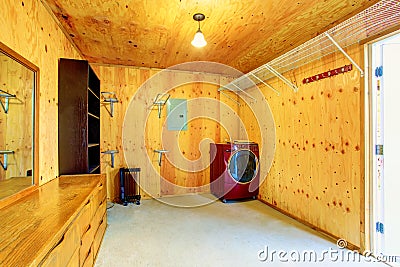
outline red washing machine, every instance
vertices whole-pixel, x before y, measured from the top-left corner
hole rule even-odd
[[[210,143],[210,158],[211,162],[210,169],[210,185],[211,193],[220,199],[225,203],[228,200],[250,198],[256,199],[259,191],[259,151],[258,144],[245,141],[231,143]]]

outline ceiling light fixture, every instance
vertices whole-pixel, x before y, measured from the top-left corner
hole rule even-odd
[[[205,15],[201,13],[197,13],[193,15],[193,19],[196,21],[198,21],[199,25],[198,29],[191,43],[194,47],[200,48],[205,46],[207,43],[201,30],[200,29],[200,21],[202,21],[205,19]]]

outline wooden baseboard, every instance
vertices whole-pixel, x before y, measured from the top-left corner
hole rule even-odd
[[[273,205],[270,203],[260,198],[258,198],[258,200],[270,207],[287,216],[320,233],[324,235],[336,243],[341,238],[337,236],[332,234],[327,231],[316,226],[282,209]],[[355,250],[360,251],[360,247],[357,246],[351,243],[347,242],[347,248],[351,250]]]
[[[156,199],[169,198],[174,197],[189,196],[193,196],[207,194],[212,194],[209,191],[207,192],[192,192],[177,194],[166,195],[162,195],[159,197],[153,198]]]

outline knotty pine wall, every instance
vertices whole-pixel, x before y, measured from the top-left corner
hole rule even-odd
[[[160,188],[161,196],[194,193],[200,193],[209,192],[210,174],[209,166],[210,160],[209,154],[210,142],[221,142],[238,138],[238,117],[234,115],[234,112],[238,113],[238,105],[227,98],[218,92],[220,85],[227,83],[227,78],[219,75],[212,75],[193,73],[177,73],[172,77],[179,80],[181,76],[185,75],[194,80],[205,80],[212,79],[215,84],[199,83],[185,84],[169,91],[172,98],[186,99],[189,101],[195,101],[192,104],[188,103],[188,117],[194,119],[188,121],[187,130],[179,132],[178,142],[179,150],[173,150],[164,157],[164,161],[161,167],[161,176],[165,179],[161,179]],[[220,101],[222,105],[227,104],[232,110],[226,110],[219,105],[215,105],[203,102],[200,98],[209,98],[216,101]],[[167,135],[171,133],[165,124],[162,129]],[[205,166],[203,170],[195,171],[196,166]],[[179,155],[180,151],[188,161],[179,158]],[[166,120],[166,112],[162,115],[162,119]],[[200,164],[192,164],[197,160],[201,160]],[[154,128],[149,122],[148,128]],[[205,117],[196,117],[200,115]],[[218,118],[214,121],[212,118]],[[168,140],[168,137],[163,140]]]
[[[167,158],[163,157],[161,169],[158,165],[158,155],[153,150],[162,148],[162,134],[166,126],[167,107],[163,106],[161,118],[158,118],[157,109],[152,109],[148,118],[144,115],[146,110],[135,110],[136,116],[130,119],[136,120],[137,124],[146,123],[146,129],[135,128],[129,133],[145,139],[145,152],[136,144],[125,148],[135,155],[134,167],[141,167],[141,185],[149,192],[142,192],[142,196],[147,197],[151,196],[156,197],[190,193],[209,192],[209,168],[195,172],[186,171],[175,168]],[[111,168],[109,155],[101,155],[101,171],[107,173],[108,187],[108,197],[115,200],[118,196],[119,177],[118,173],[119,167],[127,167],[123,151],[123,124],[129,103],[141,85],[160,71],[159,70],[142,68],[93,65],[94,69],[101,79],[101,91],[115,92],[119,102],[114,105],[114,118],[109,115],[109,105],[102,105],[101,110],[101,151],[118,149],[119,153],[115,155],[115,167]],[[209,110],[226,126],[236,129],[228,133],[226,129],[218,122],[205,118],[198,118],[188,122],[188,131],[182,131],[179,136],[180,151],[186,159],[191,160],[201,159],[204,163],[209,163],[209,141],[220,142],[238,137],[238,122],[234,114],[222,113],[219,109]],[[197,81],[204,80],[209,80],[213,83],[196,82],[181,85],[168,91],[172,98],[178,98],[190,100],[204,97],[224,102],[231,107],[231,113],[238,113],[238,105],[218,92],[219,84],[227,84],[228,78],[219,75],[171,71],[164,78],[165,83],[156,84],[158,92],[162,92],[164,87],[170,84],[174,84],[189,80]],[[151,107],[151,102],[156,95],[145,98],[146,91],[139,91],[139,98],[146,102],[147,106]],[[195,112],[206,113],[208,109],[213,108],[201,105],[194,110],[188,107],[188,113]],[[149,156],[151,164],[147,163],[146,152]],[[190,170],[190,164],[182,168]],[[160,174],[165,178],[160,180]],[[156,173],[149,171],[153,168]],[[171,183],[180,187],[171,186]]]
[[[58,58],[63,57],[81,59],[80,55],[67,38],[40,0],[4,0],[0,2],[0,41],[27,59],[40,68],[39,103],[39,185],[43,184],[57,177],[58,173],[58,132],[55,126],[58,122],[58,109],[57,105],[58,97]]]
[[[276,150],[272,166],[263,184],[261,184],[259,198],[270,205],[332,236],[343,238],[354,245],[360,246],[360,232],[363,232],[362,217],[364,187],[363,154],[363,90],[359,71],[353,67],[351,72],[303,85],[302,80],[307,77],[346,65],[351,63],[341,54],[337,53],[284,74],[298,85],[299,91],[295,93],[278,79],[272,79],[267,82],[280,92],[280,96],[264,86],[260,87],[271,108],[274,117],[276,128]],[[354,60],[361,64],[363,60],[361,46],[356,45],[346,50]],[[245,123],[247,128],[255,127],[254,117],[241,105],[240,114]],[[260,132],[254,131],[250,137],[254,140],[259,140]],[[264,162],[260,162],[262,169]]]
[[[289,75],[300,87],[299,93],[294,93],[277,79],[268,82],[282,93],[279,97],[267,88],[261,87],[273,112],[276,126],[276,150],[272,167],[265,181],[261,186],[260,196],[262,200],[291,215],[335,236],[342,237],[356,245],[360,245],[360,219],[363,184],[362,103],[363,99],[359,74],[356,70],[336,77],[305,85],[300,84],[303,78],[349,63],[342,55],[336,54],[293,71]],[[2,0],[0,4],[0,41],[22,55],[40,68],[40,89],[39,149],[40,185],[55,178],[58,174],[57,126],[57,59],[61,57],[80,58],[79,54],[62,32],[46,9],[39,0]],[[122,117],[130,96],[143,82],[157,71],[131,68],[97,67],[97,73],[102,81],[102,90],[115,91],[121,102],[115,105],[116,109],[114,119],[104,115],[105,111],[102,106],[102,150],[116,148],[121,150],[121,128],[117,126]],[[109,156],[102,155],[102,171],[107,173],[109,184],[109,197],[115,197],[117,173],[119,167],[123,165],[123,153],[116,155],[115,169],[109,166]],[[196,174],[194,180],[184,180],[182,176],[169,168],[168,180],[181,184],[203,184],[206,180],[204,173]],[[154,189],[160,196],[183,192],[172,192],[155,179]],[[360,47],[354,47],[348,51],[357,62],[361,62]],[[254,121],[242,111],[241,115],[249,128],[254,127]],[[218,141],[224,141],[223,133],[217,131],[208,133]],[[250,139],[257,141],[256,131]],[[198,121],[197,126],[209,123]],[[215,98],[223,98],[219,95],[211,95]],[[142,179],[146,179],[146,174],[142,172]],[[209,127],[215,127],[212,122]]]

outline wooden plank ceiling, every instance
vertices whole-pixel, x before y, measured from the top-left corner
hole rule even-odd
[[[91,62],[143,67],[166,68],[180,63],[194,61],[212,61],[225,64],[244,72],[250,71],[301,44],[349,17],[378,2],[378,0],[236,0],[74,0],[41,0],[46,2],[83,55]],[[207,18],[200,24],[208,44],[205,48],[193,48],[190,43],[199,24],[191,18],[197,12],[204,13]]]

